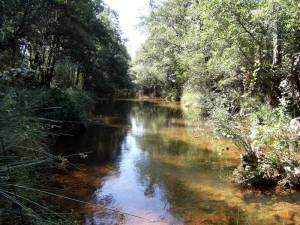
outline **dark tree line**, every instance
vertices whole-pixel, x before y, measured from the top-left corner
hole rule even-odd
[[[117,17],[104,5],[102,1],[84,0],[75,1],[69,0],[1,0],[0,5],[0,61],[1,59],[0,71],[5,71],[14,68],[26,68],[34,73],[32,78],[35,83],[41,86],[48,87],[54,83],[58,83],[63,86],[73,86],[95,91],[101,93],[129,87],[130,81],[127,75],[129,57],[120,34]]]

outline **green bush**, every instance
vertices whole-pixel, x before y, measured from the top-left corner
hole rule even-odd
[[[234,180],[238,183],[244,186],[280,186],[286,188],[299,187],[300,183],[300,165],[295,156],[299,143],[299,139],[298,134],[289,127],[291,119],[285,112],[283,107],[274,108],[264,105],[252,105],[253,101],[249,101],[243,104],[243,109],[240,114],[233,115],[224,109],[216,110],[213,116],[213,122],[217,132],[226,138],[233,139],[238,146],[244,151],[241,157],[241,164],[234,172]]]
[[[94,101],[92,97],[88,93],[71,89],[64,90],[62,89],[47,89],[49,90],[37,91],[32,91],[32,94],[36,93],[35,102],[36,112],[39,117],[45,119],[56,121],[75,123],[79,123],[86,126],[88,122],[90,112],[92,111],[94,105]]]
[[[51,89],[47,90],[18,88],[5,85],[0,81],[0,217],[5,219],[5,224],[76,224],[76,222],[67,220],[61,217],[53,211],[53,207],[46,202],[47,194],[41,194],[36,187],[46,181],[43,179],[51,175],[49,168],[54,168],[65,167],[67,162],[66,158],[53,155],[47,146],[47,139],[54,120],[57,121],[66,121],[87,124],[89,111],[92,109],[93,101],[91,97],[85,93],[73,90],[67,90]]]
[[[48,133],[48,131],[35,114],[36,109],[33,101],[29,100],[36,98],[32,91],[24,90],[19,90],[11,87],[5,88],[3,85],[0,89],[0,201],[0,217],[5,219],[6,224],[25,224],[29,223],[40,224],[49,224],[55,216],[44,217],[44,213],[51,211],[48,205],[43,203],[43,198],[37,193],[33,194],[24,188],[19,188],[16,186],[23,186],[29,188],[34,186],[38,181],[42,182],[41,174],[46,172],[43,168],[64,163],[64,160],[51,154],[46,147],[45,143]],[[18,219],[18,216],[22,216],[23,220]],[[40,207],[42,203],[45,207]],[[64,220],[56,220],[61,222]]]

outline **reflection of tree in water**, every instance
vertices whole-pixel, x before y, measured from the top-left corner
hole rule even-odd
[[[99,125],[92,126],[85,132],[76,137],[66,137],[56,146],[65,154],[77,152],[82,152],[91,151],[94,153],[84,162],[102,164],[99,162],[113,162],[118,161],[121,151],[121,146],[128,132],[127,128],[130,124],[133,118],[139,127],[143,127],[147,131],[142,135],[135,135],[134,132],[130,133],[134,138],[138,146],[142,151],[135,161],[135,168],[137,169],[138,181],[144,191],[144,195],[149,198],[160,197],[161,201],[165,204],[165,208],[170,211],[173,215],[183,218],[187,224],[248,224],[246,220],[254,222],[256,218],[253,212],[243,212],[234,201],[235,206],[230,206],[226,198],[227,195],[222,196],[223,185],[228,185],[228,181],[225,180],[227,174],[231,174],[233,168],[227,168],[224,164],[220,163],[220,159],[216,152],[208,151],[204,149],[199,150],[199,147],[172,136],[162,135],[161,128],[172,128],[178,125],[171,121],[181,118],[181,111],[160,106],[149,103],[133,102],[104,102],[99,104],[96,110],[98,115],[119,118],[117,121],[118,126],[113,126],[113,124]],[[109,206],[114,196],[104,196],[107,198],[102,199],[98,199],[100,204]],[[110,224],[117,221],[114,215],[105,214],[110,222],[105,223]],[[92,224],[96,218],[87,216]],[[226,188],[224,190],[234,191],[234,189]],[[262,198],[256,198],[259,204]],[[252,201],[256,197],[251,196],[249,197]],[[101,191],[101,185],[96,188]]]
[[[64,154],[70,154],[86,152],[90,152],[87,158],[82,161],[82,162],[90,164],[95,163],[95,164],[103,162],[113,162],[117,159],[120,154],[121,150],[121,144],[126,136],[127,130],[125,129],[110,127],[103,125],[96,125],[88,128],[84,133],[77,136],[71,137],[65,137],[61,140],[59,140],[56,146],[57,149]]]
[[[217,152],[209,151],[211,150],[201,149],[196,145],[180,140],[178,140],[157,134],[148,134],[141,137],[136,138],[137,141],[141,149],[151,156],[151,159],[161,161],[166,165],[168,164],[182,168],[186,170],[189,169],[193,172],[194,171],[205,171],[205,173],[212,173],[211,176],[218,176],[218,179],[226,177],[227,174],[231,174],[233,168],[227,167],[223,164],[220,157]]]
[[[164,201],[173,214],[189,220],[192,224],[196,222],[195,220],[199,219],[198,215],[211,222],[209,224],[215,224],[211,217],[219,218],[216,224],[228,224],[229,221],[235,221],[237,215],[242,216],[238,207],[232,207],[223,200],[218,200],[213,193],[206,191],[199,191],[190,186],[190,183],[196,182],[203,183],[207,185],[213,185],[210,178],[218,178],[218,172],[217,168],[213,168],[206,164],[202,165],[198,163],[197,168],[186,164],[186,167],[181,165],[179,166],[174,163],[170,163],[164,160],[160,161],[158,156],[153,159],[153,153],[162,157],[169,155],[186,154],[189,150],[194,151],[194,148],[190,148],[184,143],[180,143],[169,140],[167,141],[163,138],[155,137],[162,142],[158,147],[152,141],[146,142],[150,140],[142,137],[137,139],[141,149],[147,149],[149,156],[147,159],[143,158],[135,163],[138,170],[139,176],[139,181],[144,188],[146,197],[154,197],[157,191],[159,191],[163,197],[162,201]],[[177,145],[178,149],[174,154],[173,148]],[[217,186],[212,188],[223,188],[216,185]],[[239,223],[243,220],[239,219]]]
[[[104,101],[96,106],[95,114],[103,116],[112,116],[116,115],[122,118],[118,122],[125,127],[115,127],[108,125],[103,125],[99,124],[95,125],[91,125],[87,130],[73,137],[65,136],[59,139],[55,147],[58,151],[64,154],[70,154],[84,152],[91,152],[88,157],[88,158],[83,161],[90,164],[92,163],[109,162],[113,162],[119,157],[121,150],[121,145],[125,138],[127,133],[126,127],[129,123],[129,113],[132,105],[125,102],[120,102],[116,103],[112,102]]]
[[[129,123],[129,113],[131,110],[133,104],[136,104],[133,102],[123,101],[103,100],[101,101],[99,101],[95,108],[94,113],[94,114],[98,115],[111,116],[119,116],[122,118],[124,125]]]
[[[160,128],[165,127],[170,127],[172,119],[179,118],[183,117],[180,115],[182,114],[181,110],[172,108],[170,108],[146,102],[140,102],[135,104],[134,104],[131,111],[131,117],[133,117],[138,123],[143,125],[143,127],[150,130],[154,132],[158,131]]]
[[[181,114],[176,110],[150,105],[144,105],[136,106],[135,104],[131,113],[137,122],[143,125],[145,129],[149,129],[155,133],[148,133],[143,136],[136,137],[139,148],[142,149],[147,157],[142,157],[136,161],[136,167],[138,170],[140,184],[144,187],[144,194],[148,197],[154,197],[159,191],[167,208],[177,215],[187,220],[193,224],[200,219],[211,224],[226,224],[237,221],[237,216],[245,218],[238,207],[231,207],[223,200],[218,200],[213,193],[206,191],[199,191],[194,189],[190,185],[193,181],[197,181],[206,185],[214,185],[215,179],[220,180],[220,175],[224,178],[231,172],[231,168],[224,168],[219,163],[219,157],[215,153],[208,151],[200,151],[197,147],[186,142],[169,138],[161,135],[157,132],[160,128],[169,126],[170,119],[175,118],[180,118]],[[222,180],[221,184],[217,184],[215,188],[221,188]],[[243,223],[240,217],[238,222]]]
[[[154,177],[150,176],[149,178],[148,185],[147,185],[145,190],[144,195],[148,197],[154,197],[155,195],[155,191],[154,186],[156,183],[156,179],[155,181]]]

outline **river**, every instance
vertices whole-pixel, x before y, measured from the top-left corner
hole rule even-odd
[[[82,223],[86,225],[106,225],[115,224],[138,225],[152,224],[156,225],[203,224],[300,224],[300,193],[290,193],[276,194],[273,190],[261,191],[250,189],[242,189],[230,181],[232,172],[239,162],[240,151],[229,141],[216,138],[205,124],[195,124],[185,119],[184,113],[176,102],[172,104],[156,101],[120,101],[101,101],[97,107],[94,124],[87,129],[84,133],[74,137],[64,137],[55,147],[65,152],[91,152],[87,158],[76,162],[76,169],[67,172],[56,176],[55,181],[58,187],[65,190],[64,195],[90,203],[84,204],[65,200],[62,204],[67,208],[81,215]]]

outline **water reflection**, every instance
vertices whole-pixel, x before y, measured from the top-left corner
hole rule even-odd
[[[157,224],[287,224],[300,224],[300,197],[298,193],[283,197],[272,194],[240,189],[231,183],[229,176],[238,162],[239,153],[233,148],[231,143],[221,140],[214,140],[207,128],[203,128],[203,134],[196,138],[192,135],[193,126],[183,119],[181,111],[178,107],[168,107],[164,105],[145,102],[102,102],[97,109],[99,123],[91,128],[82,136],[64,142],[63,148],[79,152],[88,150],[93,152],[92,156],[86,161],[88,168],[92,165],[101,168],[107,164],[103,162],[113,163],[114,169],[103,177],[99,173],[100,181],[94,188],[92,194],[87,195],[86,199],[96,204],[116,209],[124,213],[104,210],[100,211],[89,208],[80,208],[84,215],[84,224],[92,225],[126,224],[130,225]],[[95,175],[88,170],[84,179],[80,178],[82,182]],[[219,149],[226,149],[221,155]],[[78,182],[78,177],[73,182]]]
[[[217,152],[212,152],[207,149],[199,149],[199,145],[194,145],[182,140],[165,135],[164,132],[173,131],[177,128],[186,128],[186,124],[182,122],[182,115],[180,109],[172,109],[142,102],[133,104],[129,113],[130,128],[121,146],[121,157],[116,161],[117,169],[115,174],[105,177],[102,182],[102,186],[95,193],[96,203],[100,204],[107,203],[106,199],[110,199],[108,206],[132,214],[140,216],[145,219],[139,219],[127,215],[122,220],[122,224],[149,224],[151,221],[159,224],[172,224],[197,223],[199,217],[195,219],[194,215],[200,212],[203,217],[212,223],[212,218],[220,222],[220,217],[216,219],[215,212],[219,210],[219,207],[224,207],[225,202],[208,199],[206,197],[209,193],[199,193],[193,190],[189,186],[191,181],[216,186],[222,186],[221,179],[226,178],[231,169],[220,165],[220,158]],[[118,215],[113,213],[108,215],[90,215],[86,216],[86,224],[109,224],[118,219]],[[179,130],[177,133],[184,136],[189,135],[188,130]],[[229,207],[225,207],[228,213],[237,211]]]

